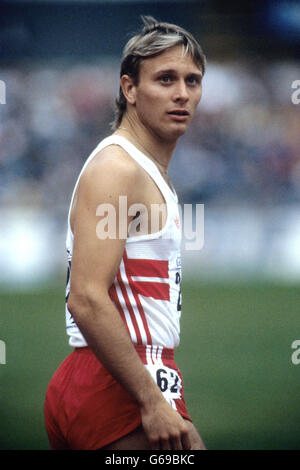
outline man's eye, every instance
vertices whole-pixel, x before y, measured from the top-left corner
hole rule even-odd
[[[189,84],[194,85],[198,84],[200,82],[198,78],[193,76],[192,76],[188,78],[187,81]]]
[[[171,81],[171,77],[169,75],[165,75],[161,77],[161,81],[164,83],[169,83]]]

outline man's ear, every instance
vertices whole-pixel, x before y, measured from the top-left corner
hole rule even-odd
[[[124,95],[128,103],[132,105],[135,105],[136,97],[136,87],[131,77],[127,75],[123,75],[120,80],[120,85],[122,89]]]

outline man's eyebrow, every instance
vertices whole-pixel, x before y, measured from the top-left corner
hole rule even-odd
[[[153,73],[157,76],[163,74],[170,74],[177,75],[178,73],[179,72],[175,69],[161,69]],[[200,78],[202,78],[203,75],[201,71],[199,69],[196,73],[196,71],[190,72],[186,75],[190,76],[194,76]]]

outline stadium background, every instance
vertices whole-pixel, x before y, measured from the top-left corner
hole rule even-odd
[[[6,87],[5,105],[0,99],[0,338],[6,345],[5,365],[0,363],[0,449],[48,449],[42,411],[45,390],[55,368],[69,352],[64,327],[64,290],[66,267],[64,244],[67,211],[72,188],[83,161],[101,138],[108,134],[118,82],[118,67],[122,47],[130,35],[140,27],[140,14],[151,14],[161,20],[178,23],[197,36],[209,60],[203,84],[203,98],[193,124],[178,146],[172,163],[171,174],[182,203],[205,204],[205,244],[200,251],[183,251],[183,289],[182,339],[176,357],[184,375],[188,408],[209,449],[300,449],[299,366],[292,362],[292,342],[300,338],[299,324],[300,226],[299,204],[300,200],[300,106],[292,102],[292,83],[300,78],[299,50],[300,6],[298,1],[224,2],[215,0],[187,2],[71,1],[6,1],[0,3],[0,78]]]

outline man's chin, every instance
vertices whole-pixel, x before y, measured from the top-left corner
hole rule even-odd
[[[175,128],[171,129],[169,133],[171,138],[176,140],[183,135],[186,131],[188,127],[187,125],[183,125],[182,123],[182,125],[174,127]]]
[[[182,124],[178,125],[165,127],[161,129],[157,133],[157,134],[160,138],[162,141],[171,142],[176,142],[186,131],[188,127],[189,126],[185,124]]]

